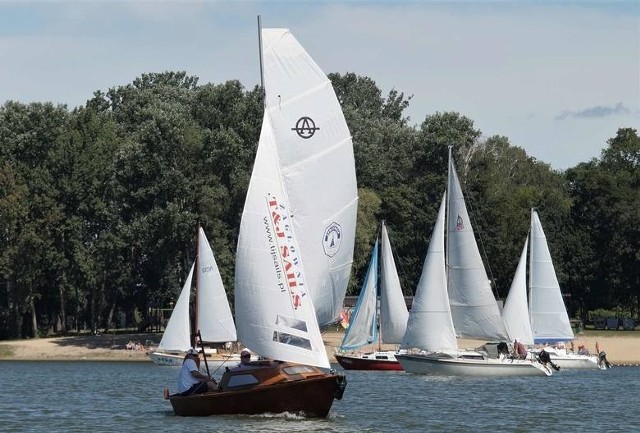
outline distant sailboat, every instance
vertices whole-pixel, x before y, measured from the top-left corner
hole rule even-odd
[[[543,348],[550,356],[550,361],[561,368],[574,368],[587,369],[598,368],[605,369],[607,364],[605,357],[574,353],[567,350],[565,346],[549,346],[548,343],[564,343],[573,341],[574,336],[546,239],[538,214],[533,208],[531,216],[529,263],[529,301],[527,306],[526,262],[528,237],[525,244],[502,315],[512,341],[516,339],[531,347],[531,352],[538,355]],[[534,344],[548,344],[543,347],[533,347]]]
[[[443,197],[411,311],[402,347],[413,351],[395,356],[408,373],[435,375],[473,376],[498,376],[551,375],[550,371],[532,360],[518,360],[491,356],[485,351],[458,350],[456,334],[471,338],[485,338],[501,339],[507,336],[481,260],[450,151],[448,192]]]
[[[211,248],[203,229],[198,227],[197,252],[196,260],[191,268],[159,344],[157,348],[149,354],[153,362],[159,365],[181,365],[186,353],[192,346],[192,335],[199,330],[202,336],[203,341],[210,343],[235,342],[237,338],[236,329],[224,286]],[[207,353],[207,360],[210,365],[234,364],[238,362],[239,358],[238,354],[217,356]],[[196,314],[193,329],[190,322],[189,311],[189,306],[192,282],[195,268],[197,269],[194,302]]]
[[[261,29],[261,52],[264,68],[265,108],[261,133],[240,227],[236,259],[235,288],[235,309],[240,339],[247,348],[268,360],[252,363],[249,369],[233,369],[222,374],[218,391],[184,397],[177,395],[168,396],[177,416],[203,416],[219,414],[301,413],[311,417],[326,417],[334,400],[342,398],[347,378],[332,371],[325,372],[330,366],[318,321],[336,321],[350,270],[355,236],[356,203],[355,165],[350,133],[330,81],[287,29]]]
[[[396,351],[385,351],[381,350],[381,344],[400,344],[405,331],[408,318],[408,312],[398,277],[385,223],[381,223],[381,251],[378,255],[379,241],[376,239],[363,286],[355,308],[351,316],[351,320],[340,347],[340,353],[335,354],[336,359],[342,367],[348,370],[402,370],[401,365],[397,362],[395,355],[402,352]],[[360,347],[378,343],[378,350],[371,352],[352,352]],[[378,286],[380,286],[380,313],[378,316]]]

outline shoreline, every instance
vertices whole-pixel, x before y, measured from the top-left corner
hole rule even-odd
[[[152,362],[147,354],[149,350],[156,347],[163,334],[154,333],[152,334],[117,334],[87,335],[0,341],[0,361],[114,361],[137,362]],[[587,331],[578,335],[574,341],[575,351],[581,344],[594,355],[597,347],[606,352],[608,361],[615,366],[627,365],[640,366],[640,331],[614,331],[604,335],[599,332],[591,333]],[[329,360],[336,363],[334,355],[337,351],[344,334],[343,330],[330,330],[323,333],[323,339]],[[458,339],[459,348],[471,348],[481,346],[485,341],[465,339]],[[128,342],[137,342],[144,346],[137,350],[130,350],[126,348]],[[382,350],[396,350],[396,345],[382,344]],[[376,346],[364,346],[361,352],[376,350]]]

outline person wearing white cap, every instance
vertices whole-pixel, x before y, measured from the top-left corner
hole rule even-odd
[[[185,356],[178,378],[178,389],[181,394],[188,395],[202,393],[217,389],[217,384],[215,380],[200,372],[199,367],[200,360],[197,349],[190,348]]]

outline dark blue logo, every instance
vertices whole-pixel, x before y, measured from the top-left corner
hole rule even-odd
[[[307,139],[312,138],[316,131],[320,129],[319,127],[316,127],[315,122],[310,117],[304,116],[299,119],[296,123],[295,127],[290,129],[297,133],[300,138]]]

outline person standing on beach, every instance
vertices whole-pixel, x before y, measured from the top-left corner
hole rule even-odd
[[[218,389],[217,388],[217,382],[208,376],[200,372],[199,367],[200,359],[196,349],[191,348],[188,351],[184,359],[178,378],[178,390],[183,396],[202,393]]]

